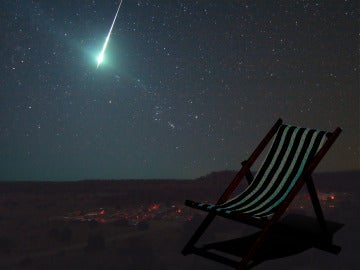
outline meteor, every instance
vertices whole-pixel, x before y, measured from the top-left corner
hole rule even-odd
[[[118,7],[113,21],[111,25],[110,29],[106,38],[104,44],[100,53],[98,56],[97,61],[97,69],[102,62],[103,62],[104,56],[105,51],[110,38],[111,33],[118,15],[120,9],[122,4],[123,0],[121,0]]]

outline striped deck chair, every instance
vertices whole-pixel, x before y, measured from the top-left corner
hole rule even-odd
[[[220,216],[242,222],[262,229],[258,237],[241,260],[237,269],[245,269],[253,258],[256,252],[263,242],[265,237],[269,230],[281,217],[302,186],[306,183],[310,195],[317,219],[325,235],[329,235],[311,175],[314,170],[341,132],[341,128],[335,128],[334,133],[282,124],[283,120],[279,119],[265,137],[249,158],[242,163],[243,166],[215,205],[187,200],[184,202],[187,206],[209,212],[207,216],[196,231],[182,251],[183,256],[200,250],[194,246],[203,233],[216,216]],[[273,137],[273,142],[265,159],[253,178],[249,169]],[[232,194],[245,175],[248,179],[249,185],[245,190],[238,195],[231,198]]]

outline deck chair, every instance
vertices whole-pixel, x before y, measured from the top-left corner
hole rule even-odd
[[[199,249],[194,246],[216,216],[220,216],[262,228],[257,238],[242,258],[237,269],[246,269],[264,240],[272,226],[278,222],[291,202],[306,182],[317,219],[325,237],[330,237],[311,175],[314,170],[341,132],[341,128],[336,128],[332,133],[318,130],[286,125],[279,119],[247,160],[242,163],[242,167],[215,205],[186,200],[185,205],[208,212],[208,214],[182,251],[183,256],[195,252]],[[273,142],[266,157],[255,176],[251,177],[250,168],[273,137]],[[238,195],[230,197],[245,175],[250,183],[245,190]]]

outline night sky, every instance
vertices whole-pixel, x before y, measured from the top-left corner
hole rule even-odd
[[[343,127],[343,133],[320,166],[319,171],[359,170],[359,151],[360,115],[357,1],[219,1],[148,1],[124,0],[106,50],[104,61],[97,70],[97,60],[120,1],[112,0],[53,0],[2,0],[0,4],[0,180],[58,180],[148,178],[193,178],[218,170],[239,169],[241,161],[247,158],[276,120],[281,117],[286,123],[332,131],[337,126]]]

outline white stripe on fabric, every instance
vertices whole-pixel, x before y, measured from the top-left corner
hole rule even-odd
[[[293,133],[285,154],[284,155],[280,164],[276,171],[271,180],[264,191],[256,198],[251,202],[245,206],[237,209],[237,210],[241,210],[245,208],[245,207],[249,207],[256,203],[261,199],[265,197],[278,178],[279,175],[283,169],[289,155],[293,147],[296,136],[300,128],[296,128]],[[276,196],[278,194],[287,178],[289,174],[289,169],[290,171],[292,167],[290,166],[287,171],[288,172],[284,177],[280,184],[272,195],[272,196]],[[306,135],[309,131],[307,129],[302,136]],[[265,202],[268,201],[267,199]]]
[[[284,193],[282,197],[279,199],[273,204],[265,210],[259,213],[256,213],[256,215],[260,215],[269,211],[281,203],[288,194],[293,187],[303,171],[304,167],[306,163],[311,150],[313,146],[319,131],[316,131],[313,135],[310,143],[303,158],[300,166],[295,176],[292,180],[288,188]],[[254,211],[260,208],[267,203],[265,202],[260,205],[257,208],[253,209]],[[271,196],[268,201],[274,198],[274,196]],[[299,150],[298,152],[300,152],[301,146]],[[293,163],[292,166],[293,168]]]
[[[241,193],[238,195],[230,199],[222,204],[219,205],[219,206],[230,203],[235,200],[246,190],[250,188],[256,181],[252,181],[248,187]],[[260,173],[261,169],[264,165],[267,160],[267,159],[270,154],[272,146],[270,149],[267,154],[260,167],[258,168],[260,168],[257,172],[254,177],[254,180],[257,178],[259,173]],[[276,136],[275,137],[272,143],[274,143]],[[290,126],[285,127],[288,128],[292,126]],[[221,208],[221,207],[219,208],[224,209],[226,208]],[[279,128],[277,132],[279,132]],[[284,131],[285,133],[285,130]]]
[[[274,166],[275,162],[284,143],[285,139],[286,136],[290,127],[291,126],[287,126],[284,131],[283,136],[282,134],[281,140],[276,150],[276,153],[274,154],[274,158],[272,159],[270,164],[264,174],[261,180],[255,189],[242,200],[239,202],[230,206],[223,208],[226,209],[237,206],[238,205],[252,197],[261,187],[264,183],[269,173],[272,169]]]

